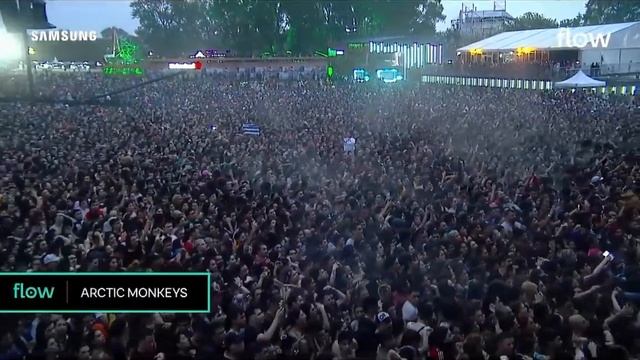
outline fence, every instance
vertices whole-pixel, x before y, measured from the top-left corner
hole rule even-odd
[[[575,74],[578,70],[582,70],[585,74],[595,76],[590,64],[573,64],[569,66],[555,66],[547,64],[506,63],[504,64],[458,64],[430,65],[424,68],[423,74],[434,75],[478,77],[511,78],[532,79],[548,81],[561,81]],[[624,64],[601,64],[597,75],[606,76],[626,74],[640,74],[640,62],[636,63]]]
[[[602,64],[599,71],[600,75],[609,75],[632,74],[640,74],[640,62],[635,63],[621,64]],[[590,72],[590,64],[582,64],[582,71],[589,75]]]
[[[421,80],[422,83],[450,85],[481,87],[503,88],[544,91],[553,89],[553,82],[549,80],[517,79],[511,79],[487,77],[474,77],[456,76],[434,75],[422,75]],[[638,88],[636,85],[615,85],[599,88],[591,88],[592,91],[598,91],[602,93],[609,93],[627,95],[635,95]]]
[[[425,68],[423,73],[430,75],[457,76],[476,77],[483,77],[504,78],[511,77],[544,80],[556,80],[563,76],[563,74],[554,73],[552,68],[546,65],[517,63],[495,64],[459,64],[432,65]]]

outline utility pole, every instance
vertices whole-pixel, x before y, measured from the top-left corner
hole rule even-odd
[[[29,94],[29,99],[34,101],[34,89],[31,56],[29,52],[29,40],[28,29],[50,29],[56,27],[49,23],[46,14],[46,5],[45,0],[0,0],[0,15],[5,26],[7,32],[22,37],[24,49],[23,57],[22,58],[25,63],[27,74]]]

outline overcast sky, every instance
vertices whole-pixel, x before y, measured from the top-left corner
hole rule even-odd
[[[133,33],[138,26],[137,20],[132,18],[128,0],[48,0],[47,5],[48,18],[50,22],[60,28],[73,30],[100,31],[109,26],[114,26],[122,28],[128,32]],[[587,0],[508,0],[505,5],[507,10],[513,17],[518,16],[528,11],[534,11],[539,12],[548,17],[552,17],[561,20],[575,17],[579,12],[584,12],[584,6]],[[450,21],[458,17],[463,1],[451,0],[444,0],[443,3],[446,20],[438,24],[438,30],[443,30],[450,26]],[[480,0],[482,1],[464,1],[465,6],[471,7],[473,3],[480,10],[492,10],[494,5],[493,1]]]

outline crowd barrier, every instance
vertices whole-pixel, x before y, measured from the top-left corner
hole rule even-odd
[[[491,78],[455,76],[433,75],[422,75],[421,80],[422,83],[451,85],[481,87],[504,88],[528,90],[537,90],[542,91],[554,89],[554,82],[546,80],[516,79]],[[607,85],[606,87],[596,88],[591,88],[592,91],[598,91],[602,93],[609,93],[627,95],[636,95],[637,85]]]
[[[621,64],[602,64],[597,68],[591,68],[591,64],[586,63],[567,66],[556,67],[548,64],[533,64],[511,63],[497,65],[485,64],[460,64],[430,65],[424,68],[422,74],[448,76],[503,78],[514,77],[524,79],[532,79],[552,81],[561,81],[573,75],[580,70],[591,77],[595,77],[608,76],[606,77],[635,76],[640,75],[640,61],[639,63]]]

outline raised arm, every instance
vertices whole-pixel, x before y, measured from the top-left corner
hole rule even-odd
[[[257,341],[261,343],[266,343],[271,341],[276,331],[279,327],[284,317],[284,310],[281,306],[277,311],[275,316],[271,324],[267,330],[257,336]]]

